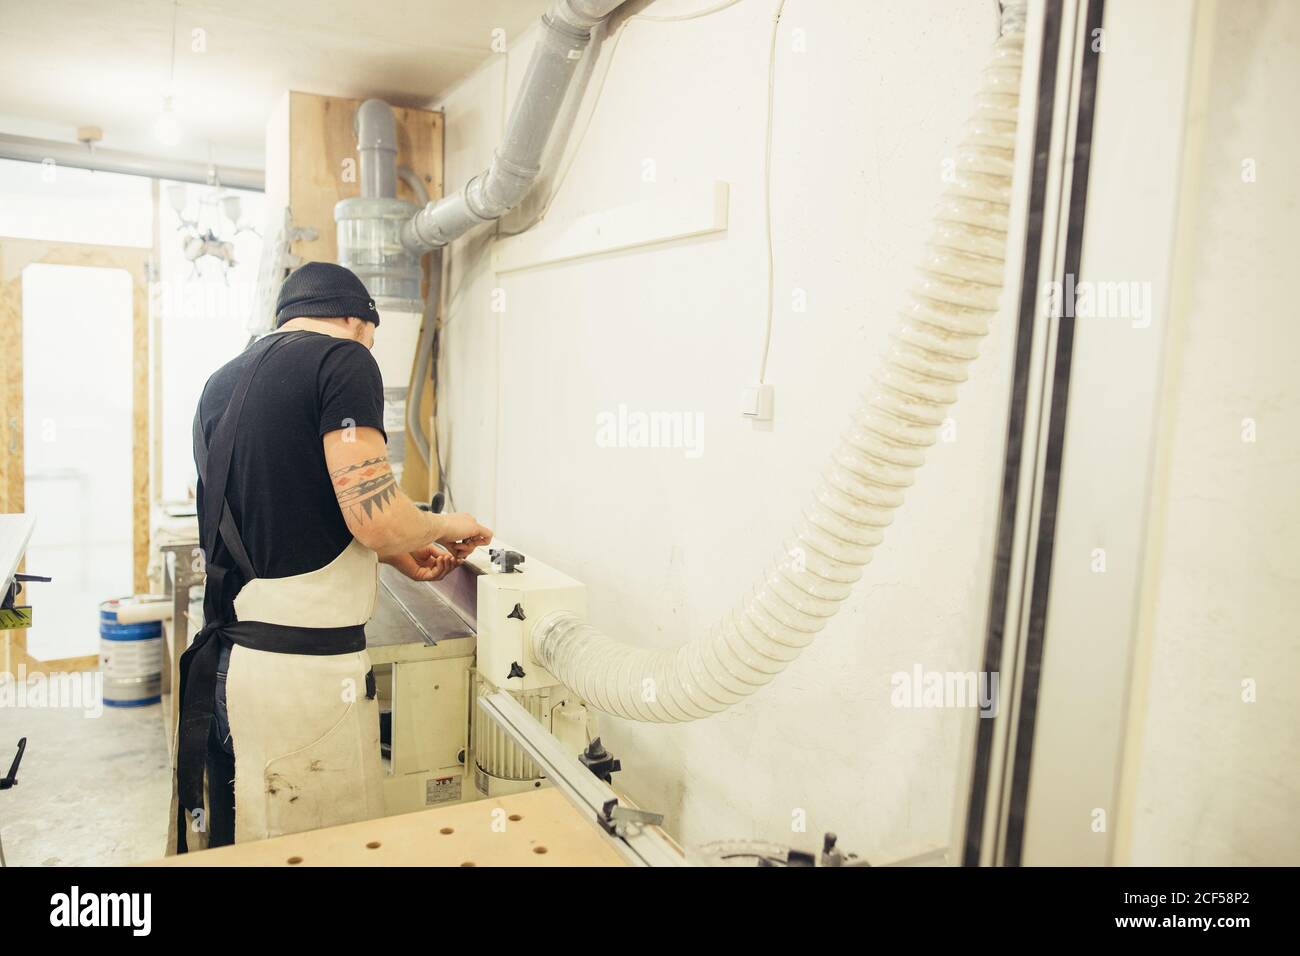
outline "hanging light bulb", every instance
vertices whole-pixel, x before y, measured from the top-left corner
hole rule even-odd
[[[173,111],[172,98],[170,94],[163,98],[163,110],[155,122],[154,131],[156,139],[165,146],[171,147],[177,145],[182,137],[182,129]],[[177,27],[178,0],[173,0],[172,28],[170,50],[170,65],[167,89],[172,92],[175,88],[175,70]]]
[[[176,146],[182,138],[182,129],[173,111],[171,96],[164,98],[163,110],[156,121],[154,129],[155,136],[159,142],[167,146]]]
[[[222,197],[220,201],[224,215],[229,221],[237,227],[239,226],[242,214],[242,203],[241,198],[237,195],[229,194]]]
[[[168,201],[175,212],[179,215],[183,212],[188,200],[188,189],[185,183],[172,183],[167,188],[167,193]]]

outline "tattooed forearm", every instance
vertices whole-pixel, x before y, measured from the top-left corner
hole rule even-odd
[[[361,523],[372,520],[386,509],[399,495],[398,487],[386,455],[342,467],[330,473],[331,478],[340,507],[346,518]]]
[[[359,427],[354,435],[340,431],[328,432],[322,438],[327,467],[341,513],[353,538],[363,546],[382,557],[405,553],[424,546],[438,538],[442,522],[431,513],[420,510],[399,488],[388,459],[384,434],[379,429]]]

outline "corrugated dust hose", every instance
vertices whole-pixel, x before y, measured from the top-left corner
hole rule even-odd
[[[541,619],[532,634],[535,656],[552,674],[599,710],[629,719],[659,722],[686,721],[716,714],[765,686],[808,645],[849,595],[882,538],[946,416],[999,304],[1005,262],[1023,42],[1023,15],[1006,18],[959,149],[954,179],[943,194],[920,269],[889,351],[825,470],[785,550],[747,598],[703,638],[666,650],[641,649],[618,642],[572,615],[560,612]]]

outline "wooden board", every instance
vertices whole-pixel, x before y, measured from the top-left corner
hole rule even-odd
[[[530,269],[726,231],[728,227],[729,201],[729,184],[723,181],[698,180],[662,187],[653,198],[609,209],[597,210],[556,226],[533,229],[497,243],[493,247],[493,269],[500,274]]]
[[[547,788],[493,799],[483,800],[166,858],[142,865],[159,866],[586,866],[626,866],[621,856],[612,848],[593,822],[584,818],[558,790]]]
[[[23,339],[21,283],[7,278],[5,245],[0,241],[0,343],[0,402],[3,418],[0,422],[0,443],[0,512],[19,513],[24,510],[23,393],[22,357]]]

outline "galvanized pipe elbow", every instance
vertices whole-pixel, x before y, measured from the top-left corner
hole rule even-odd
[[[542,158],[578,64],[591,39],[591,29],[609,15],[624,0],[557,0],[541,19],[540,32],[503,139],[487,169],[470,180],[460,192],[421,209],[401,230],[401,242],[409,251],[422,252],[444,246],[477,225],[500,218],[524,199],[540,175]]]

